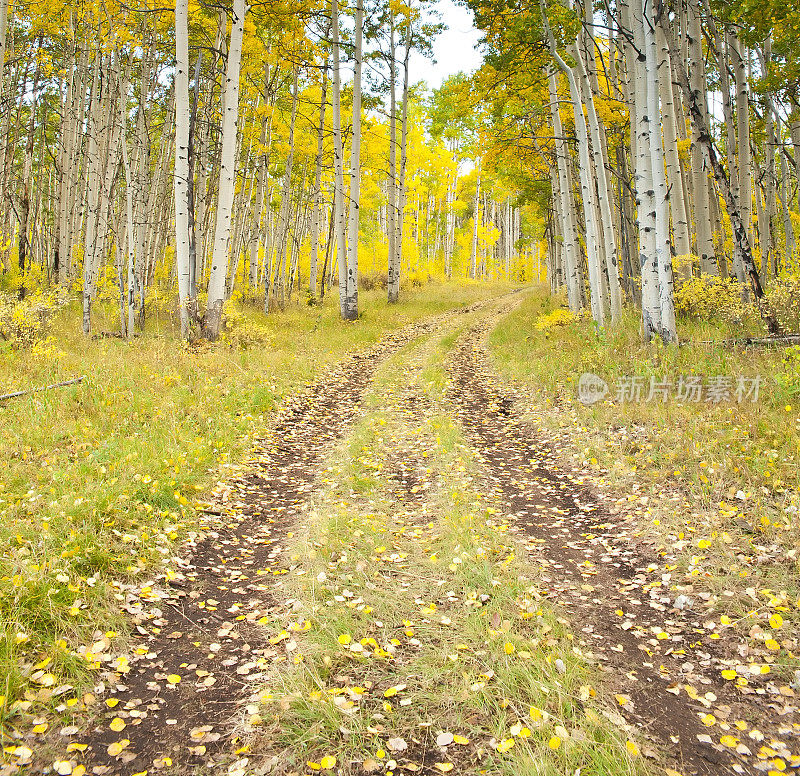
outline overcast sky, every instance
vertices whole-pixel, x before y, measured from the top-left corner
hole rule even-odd
[[[446,28],[434,42],[433,49],[436,61],[435,63],[414,53],[410,56],[409,70],[410,82],[415,83],[424,79],[430,88],[438,88],[445,78],[460,71],[472,72],[481,65],[482,57],[477,48],[480,32],[474,28],[472,12],[462,6],[457,5],[451,0],[438,0],[436,7]]]

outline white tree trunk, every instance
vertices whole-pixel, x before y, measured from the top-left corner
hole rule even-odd
[[[334,152],[334,196],[336,247],[336,259],[338,266],[340,297],[340,315],[345,318],[344,296],[343,292],[346,288],[346,246],[345,199],[341,121],[341,86],[338,5],[337,0],[331,0],[333,79],[332,108]]]
[[[323,65],[323,75],[322,79],[319,118],[319,128],[317,142],[317,153],[315,161],[315,174],[313,196],[313,207],[311,219],[311,251],[310,258],[309,291],[312,298],[317,294],[318,257],[319,249],[320,223],[322,212],[322,200],[321,179],[324,144],[325,118],[327,95],[328,69],[328,61],[327,56]],[[328,38],[330,34],[330,25],[329,23],[327,34]]]
[[[603,130],[596,109],[589,73],[595,74],[595,43],[591,31],[591,23],[592,13],[590,4],[586,5],[588,32],[586,36],[588,42],[585,67],[579,51],[575,51],[578,70],[582,83],[582,88],[592,143],[592,149],[597,188],[600,217],[599,221],[608,282],[612,323],[616,323],[620,318],[622,310],[622,297],[620,285],[616,239],[614,231],[614,222],[611,206],[612,199],[607,195],[610,190],[607,173],[608,161],[604,153]],[[601,286],[606,282],[601,276]]]
[[[124,328],[124,334],[129,341],[133,338],[135,323],[135,281],[136,249],[133,210],[133,195],[132,178],[129,160],[125,130],[126,104],[124,99],[121,104],[122,146],[122,156],[126,187],[126,197],[125,201],[126,209],[127,277],[127,292],[126,296],[127,318],[127,324]],[[122,281],[123,275],[120,271],[120,281],[121,291],[125,288]]]
[[[605,325],[605,312],[602,297],[602,292],[600,255],[597,241],[598,235],[595,219],[596,205],[596,193],[591,175],[592,164],[589,152],[589,141],[581,98],[581,92],[573,71],[558,53],[555,39],[550,28],[545,4],[545,0],[539,0],[551,54],[568,81],[575,119],[575,125],[579,151],[579,172],[583,202],[590,290],[590,304],[593,318],[598,325]]]
[[[659,121],[654,118],[649,123],[649,140],[653,186],[655,193],[655,231],[656,241],[655,250],[659,295],[660,319],[659,332],[664,343],[677,342],[677,337],[673,293],[674,289],[669,227],[668,191],[664,165],[664,157]],[[658,73],[659,59],[655,33],[655,17],[648,18],[648,13],[652,14],[652,0],[642,0],[643,8],[643,27],[646,59],[645,68],[647,91],[647,112],[649,117],[660,117]]]
[[[390,8],[390,32],[389,83],[390,94],[389,141],[389,177],[387,183],[387,192],[388,196],[387,211],[388,250],[387,257],[387,298],[389,303],[396,303],[399,299],[400,269],[397,263],[396,236],[396,226],[398,217],[397,208],[397,114],[396,85],[396,44],[395,40],[394,11]]]
[[[650,141],[652,129],[648,107],[648,78],[645,63],[637,58],[634,62],[634,95],[636,146],[635,173],[634,177],[637,203],[637,218],[639,226],[639,261],[641,270],[643,334],[645,341],[649,341],[661,330],[658,265],[656,256],[657,246],[656,202]],[[631,17],[636,50],[646,53],[641,0],[632,0]]]
[[[478,170],[474,203],[473,231],[471,249],[469,277],[476,280],[477,274],[478,242],[478,237],[480,221],[480,205],[481,183],[481,175],[480,164],[478,164]]]
[[[216,340],[220,335],[228,264],[228,250],[231,233],[231,218],[235,191],[237,130],[239,102],[239,80],[246,7],[245,0],[233,0],[233,14],[223,97],[221,164],[212,260],[208,288],[208,296],[204,327],[204,335],[211,340]]]
[[[189,339],[189,316],[188,305],[190,281],[189,250],[190,246],[189,199],[189,129],[190,119],[189,86],[188,0],[175,0],[175,30],[176,52],[175,79],[175,149],[174,172],[175,240],[175,259],[178,284],[181,332],[182,339]]]
[[[561,231],[562,237],[568,301],[571,310],[576,314],[580,309],[580,277],[579,273],[580,257],[579,246],[576,239],[575,215],[572,199],[571,183],[568,174],[568,147],[563,132],[558,103],[557,80],[555,73],[551,72],[548,78],[551,116],[554,130],[558,176],[558,193],[560,205],[559,209],[562,220]]]
[[[754,244],[752,221],[752,192],[748,82],[746,62],[739,39],[736,35],[731,34],[731,47],[733,63],[736,101],[737,153],[739,169],[739,206],[741,210],[741,216],[746,229],[748,241],[752,251]]]
[[[660,24],[656,30],[656,39],[659,50],[659,66],[658,83],[661,102],[661,110],[665,156],[670,193],[669,198],[676,256],[688,257],[691,253],[691,235],[689,219],[689,208],[685,196],[685,187],[678,149],[678,120],[684,122],[683,114],[678,118],[674,98],[673,81],[669,49]],[[690,274],[690,267],[686,258],[688,274]]]
[[[700,261],[701,272],[718,276],[719,270],[714,244],[709,196],[709,179],[702,147],[695,124],[693,124],[691,152],[692,170],[692,190],[695,209],[695,220],[697,251]],[[705,69],[702,48],[702,33],[699,0],[688,0],[688,43],[692,91],[697,97],[707,124],[707,107],[705,85]]]
[[[358,259],[360,212],[360,161],[361,139],[361,87],[363,32],[363,0],[357,0],[355,18],[355,37],[352,124],[351,156],[350,163],[350,194],[348,228],[348,244],[346,278],[346,285],[344,293],[343,319],[354,320],[358,318]]]

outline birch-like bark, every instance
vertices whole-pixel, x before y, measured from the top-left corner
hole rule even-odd
[[[558,103],[557,81],[555,73],[551,72],[548,79],[551,115],[554,131],[558,180],[558,193],[562,226],[561,231],[563,242],[564,263],[566,272],[566,281],[569,307],[576,314],[580,311],[579,273],[580,253],[576,238],[575,216],[568,170],[568,147],[563,132]]]
[[[226,72],[223,103],[221,164],[211,271],[208,286],[208,298],[204,326],[204,335],[211,340],[216,340],[220,333],[228,264],[228,250],[231,228],[231,217],[235,192],[237,131],[239,100],[239,81],[246,6],[245,0],[233,0],[233,14]]]
[[[397,263],[396,236],[396,225],[398,217],[397,208],[397,110],[396,87],[396,54],[395,21],[394,10],[390,7],[390,45],[389,68],[390,111],[389,122],[389,178],[387,182],[388,201],[387,206],[387,231],[388,235],[387,272],[387,298],[389,303],[397,303],[399,299],[400,269]]]
[[[127,325],[123,327],[123,333],[129,341],[133,338],[135,326],[135,282],[136,248],[133,211],[133,191],[131,170],[129,160],[125,127],[127,107],[124,99],[121,104],[122,150],[123,167],[126,186],[125,198],[126,218],[127,272],[127,293],[125,294],[127,313]],[[125,288],[122,272],[120,270],[120,283],[121,291]],[[123,322],[126,314],[123,311]]]
[[[294,159],[295,130],[298,101],[298,89],[299,67],[294,70],[288,145],[288,154],[286,162],[282,187],[281,200],[276,248],[275,271],[274,283],[277,296],[277,302],[280,309],[284,309],[286,290],[286,253],[288,244],[291,209],[291,181]]]
[[[648,88],[646,68],[646,44],[644,34],[644,21],[641,0],[632,0],[631,16],[636,50],[642,53],[632,62],[634,86],[634,109],[636,140],[636,149],[634,178],[637,204],[637,219],[639,227],[639,262],[641,277],[643,339],[648,342],[661,331],[661,311],[659,299],[659,284],[657,255],[656,202],[653,174],[653,157],[650,140],[653,134],[648,107]]]
[[[313,197],[313,208],[311,218],[311,251],[310,258],[309,291],[311,298],[316,297],[317,293],[318,258],[319,248],[320,224],[323,203],[322,199],[321,180],[324,143],[325,117],[327,98],[328,68],[328,57],[326,56],[323,66],[323,75],[322,79],[317,144],[317,152],[315,162],[315,171]],[[326,38],[330,36],[330,22],[326,34]]]
[[[343,316],[344,320],[355,320],[358,316],[358,259],[360,212],[360,162],[361,140],[361,87],[363,40],[363,19],[364,13],[363,0],[357,0],[356,4],[352,123],[351,155],[350,162],[350,194],[348,228],[348,245],[346,275],[346,285],[344,291]]]
[[[598,325],[605,325],[605,312],[602,298],[601,269],[597,239],[597,226],[594,219],[596,207],[596,193],[591,175],[592,166],[589,151],[589,141],[578,82],[573,71],[559,54],[553,34],[548,21],[545,0],[540,0],[540,6],[551,55],[567,78],[573,105],[580,160],[579,171],[583,201],[590,289],[590,304],[593,318]]]
[[[683,115],[677,113],[674,98],[672,68],[668,45],[659,24],[656,28],[656,40],[659,51],[659,62],[658,83],[661,106],[664,151],[669,187],[669,199],[672,221],[675,253],[685,261],[685,277],[691,277],[691,268],[688,258],[691,253],[691,235],[688,203],[685,197],[685,186],[678,148],[678,121],[684,122]]]
[[[598,231],[602,233],[602,242],[606,273],[604,277],[601,271],[601,286],[608,282],[612,323],[618,322],[622,311],[622,297],[620,285],[616,237],[614,231],[614,220],[611,207],[610,187],[607,173],[608,161],[603,127],[597,113],[594,97],[594,89],[596,88],[595,43],[593,35],[593,15],[590,3],[585,5],[586,13],[586,32],[585,63],[576,47],[575,58],[578,71],[582,84],[582,89],[592,144],[592,154],[596,178],[597,200],[600,215]]]
[[[197,257],[198,233],[196,213],[195,173],[197,154],[197,120],[200,86],[200,73],[203,56],[203,50],[199,50],[195,64],[194,81],[188,131],[188,244],[189,282],[187,307],[190,320],[197,320],[197,293],[198,281],[197,274],[198,264]]]
[[[478,167],[474,205],[473,230],[471,248],[469,276],[472,279],[476,279],[477,275],[478,245],[478,237],[480,218],[481,173],[480,163],[478,163]]]
[[[408,131],[409,65],[409,59],[411,48],[411,23],[410,18],[407,23],[403,68],[403,87],[401,109],[401,129],[399,175],[399,179],[397,187],[397,206],[395,226],[396,233],[395,244],[395,280],[399,294],[400,276],[402,268],[404,225],[405,227],[407,153]],[[418,218],[413,223],[418,224]]]
[[[781,168],[779,196],[782,212],[784,226],[785,244],[785,259],[790,260],[794,256],[796,247],[794,230],[789,209],[789,193],[788,189],[789,181],[789,171],[786,156],[781,150],[779,154]],[[776,114],[777,135],[779,139],[782,136],[779,118]]]
[[[340,316],[345,318],[344,298],[342,292],[346,287],[346,261],[345,198],[341,120],[341,77],[340,66],[338,0],[331,0],[331,7],[333,78],[332,107],[334,158],[334,191],[336,259],[338,266],[340,297]]]
[[[188,306],[190,282],[190,255],[189,178],[190,174],[189,155],[190,114],[189,89],[188,0],[175,0],[175,30],[176,52],[175,79],[175,129],[174,190],[175,224],[175,258],[179,297],[181,335],[182,339],[189,339],[189,313]]]
[[[660,116],[658,73],[659,58],[655,32],[655,18],[652,14],[652,0],[642,0],[644,41],[646,58],[645,67],[647,90],[647,109],[650,133],[649,138],[652,178],[655,195],[655,226],[657,275],[658,281],[660,316],[659,334],[665,343],[677,343],[677,336],[674,303],[674,287],[671,250],[668,193],[661,134],[656,116]]]
[[[761,254],[761,277],[777,276],[778,266],[773,227],[776,215],[777,188],[775,155],[778,144],[775,129],[775,108],[772,93],[768,88],[764,95],[765,107],[764,119],[765,129],[764,191],[765,195],[763,227],[760,234]],[[768,37],[762,48],[756,50],[760,61],[762,74],[767,75],[772,53],[771,39]]]
[[[655,17],[662,26],[669,45],[678,82],[680,84],[698,141],[713,172],[725,199],[734,237],[734,250],[740,252],[740,258],[747,274],[755,297],[759,300],[766,300],[758,271],[754,262],[746,234],[746,230],[736,203],[732,196],[727,174],[723,166],[719,161],[706,120],[706,113],[679,57],[679,53],[669,25],[669,17],[662,0],[656,0]],[[763,301],[761,312],[771,334],[782,334],[782,329],[766,301]]]
[[[706,167],[702,143],[695,124],[693,123],[691,151],[692,171],[692,190],[695,209],[695,221],[697,253],[700,259],[700,269],[704,274],[719,275],[719,270],[713,238],[709,193],[708,171]],[[702,33],[699,0],[688,0],[688,26],[687,35],[689,58],[692,99],[702,114],[704,124],[708,123],[708,115],[705,86],[705,68],[702,50]],[[671,60],[676,64],[674,55]]]
[[[746,62],[738,36],[731,33],[731,51],[732,55],[736,96],[736,110],[737,154],[739,169],[739,195],[738,202],[748,241],[752,251],[754,244],[752,220],[752,190],[750,136],[749,98]]]

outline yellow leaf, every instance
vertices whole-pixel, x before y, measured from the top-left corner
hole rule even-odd
[[[108,746],[107,751],[109,755],[115,757],[119,755],[130,743],[130,741],[126,739],[123,739],[117,742],[114,742]]]
[[[779,643],[775,639],[769,638],[765,640],[765,645],[768,650],[775,651],[779,651],[780,647]]]
[[[181,677],[179,675],[175,674],[171,674],[167,676],[167,682],[173,685],[177,684],[181,681]]]
[[[557,736],[553,736],[549,739],[548,744],[549,748],[553,750],[557,750],[561,745],[561,739]]]
[[[626,740],[626,749],[630,756],[635,757],[640,755],[640,750],[637,744],[630,740]]]
[[[620,706],[624,706],[631,701],[628,696],[621,694],[615,694],[615,698]]]
[[[730,669],[726,669],[721,671],[722,677],[727,680],[731,680],[735,679],[737,675],[735,670]]]
[[[504,646],[504,650],[506,654],[513,654],[516,650],[516,649],[513,643],[509,642],[505,642]]]
[[[532,720],[537,721],[541,720],[543,715],[541,710],[535,706],[531,706],[529,710],[529,715]]]
[[[342,634],[338,636],[338,642],[343,645],[347,645],[351,643],[352,637],[348,634]]]
[[[334,768],[337,762],[337,758],[332,755],[326,755],[321,759],[320,764],[320,769],[326,770]]]
[[[109,726],[112,731],[116,732],[120,732],[126,727],[126,723],[120,717],[115,717],[111,722]]]
[[[454,767],[453,763],[449,762],[442,762],[440,763],[436,763],[435,766],[440,772],[446,773],[452,771]]]
[[[732,748],[736,748],[738,744],[738,739],[731,735],[725,735],[720,738],[720,742],[725,746]]]
[[[706,726],[709,727],[713,726],[717,720],[713,714],[704,714],[701,718],[702,723]]]
[[[515,742],[513,738],[507,738],[500,742],[497,747],[497,751],[503,753],[508,751],[515,746]]]
[[[774,629],[778,629],[782,627],[783,621],[781,615],[777,613],[773,613],[769,618],[770,626]]]
[[[466,745],[469,744],[469,739],[463,736],[459,735],[454,735],[453,739],[454,743],[462,745]]]

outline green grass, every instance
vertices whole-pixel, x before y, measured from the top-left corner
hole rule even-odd
[[[326,757],[335,757],[342,774],[361,773],[361,764],[371,760],[392,771],[391,760],[419,765],[425,749],[442,772],[534,775],[573,773],[579,767],[586,776],[637,774],[647,772],[610,706],[591,686],[596,677],[558,613],[540,603],[536,573],[488,499],[476,486],[477,465],[443,398],[447,379],[441,365],[457,334],[456,330],[408,345],[380,369],[363,404],[365,413],[332,458],[328,490],[318,495],[292,555],[302,573],[284,576],[283,594],[304,604],[293,612],[293,621],[279,623],[298,645],[287,661],[274,662],[255,724],[262,731],[251,744],[252,750],[276,754],[279,772],[309,772]],[[428,484],[423,503],[396,500],[388,490],[389,473],[399,458]],[[440,731],[463,737],[441,752],[434,742]],[[423,413],[408,415],[408,391]],[[395,754],[391,742],[401,737],[410,747]],[[408,366],[420,370],[410,381]]]
[[[639,532],[652,539],[654,549],[675,556],[684,583],[712,592],[708,614],[728,615],[745,634],[757,623],[766,631],[758,640],[773,636],[783,646],[774,658],[789,671],[797,667],[792,654],[797,646],[788,626],[774,633],[766,621],[773,611],[796,623],[800,616],[798,494],[800,482],[800,364],[796,348],[735,348],[718,343],[734,333],[729,325],[684,320],[679,322],[680,347],[641,343],[637,311],[627,309],[619,326],[599,334],[590,320],[580,320],[561,325],[542,326],[544,317],[564,303],[541,288],[526,296],[522,305],[498,324],[488,338],[492,361],[499,375],[516,383],[528,421],[550,437],[568,462],[611,484],[618,497],[627,498],[626,510],[639,517]],[[619,403],[612,395],[624,375],[675,381],[681,374],[762,377],[758,402],[691,403],[646,401]],[[598,375],[611,386],[612,397],[587,407],[577,400],[577,381],[584,371]]]
[[[75,652],[77,645],[91,643],[95,631],[125,631],[110,581],[144,573],[156,574],[195,520],[194,505],[204,492],[244,455],[269,424],[272,412],[287,393],[300,388],[350,351],[369,345],[404,324],[505,291],[507,287],[465,283],[432,286],[406,293],[400,305],[388,306],[379,292],[361,293],[362,318],[350,325],[339,320],[334,299],[316,308],[290,306],[285,312],[266,316],[254,309],[242,309],[232,317],[236,324],[219,345],[188,348],[176,339],[173,322],[166,318],[150,320],[145,332],[130,344],[114,338],[88,339],[82,335],[76,302],[60,310],[50,324],[50,339],[31,348],[14,349],[10,343],[0,343],[0,392],[18,391],[86,374],[82,383],[0,403],[0,721],[13,717],[30,685],[30,675],[43,660],[56,682],[82,687],[88,676]],[[96,310],[95,331],[116,329],[116,310]]]

